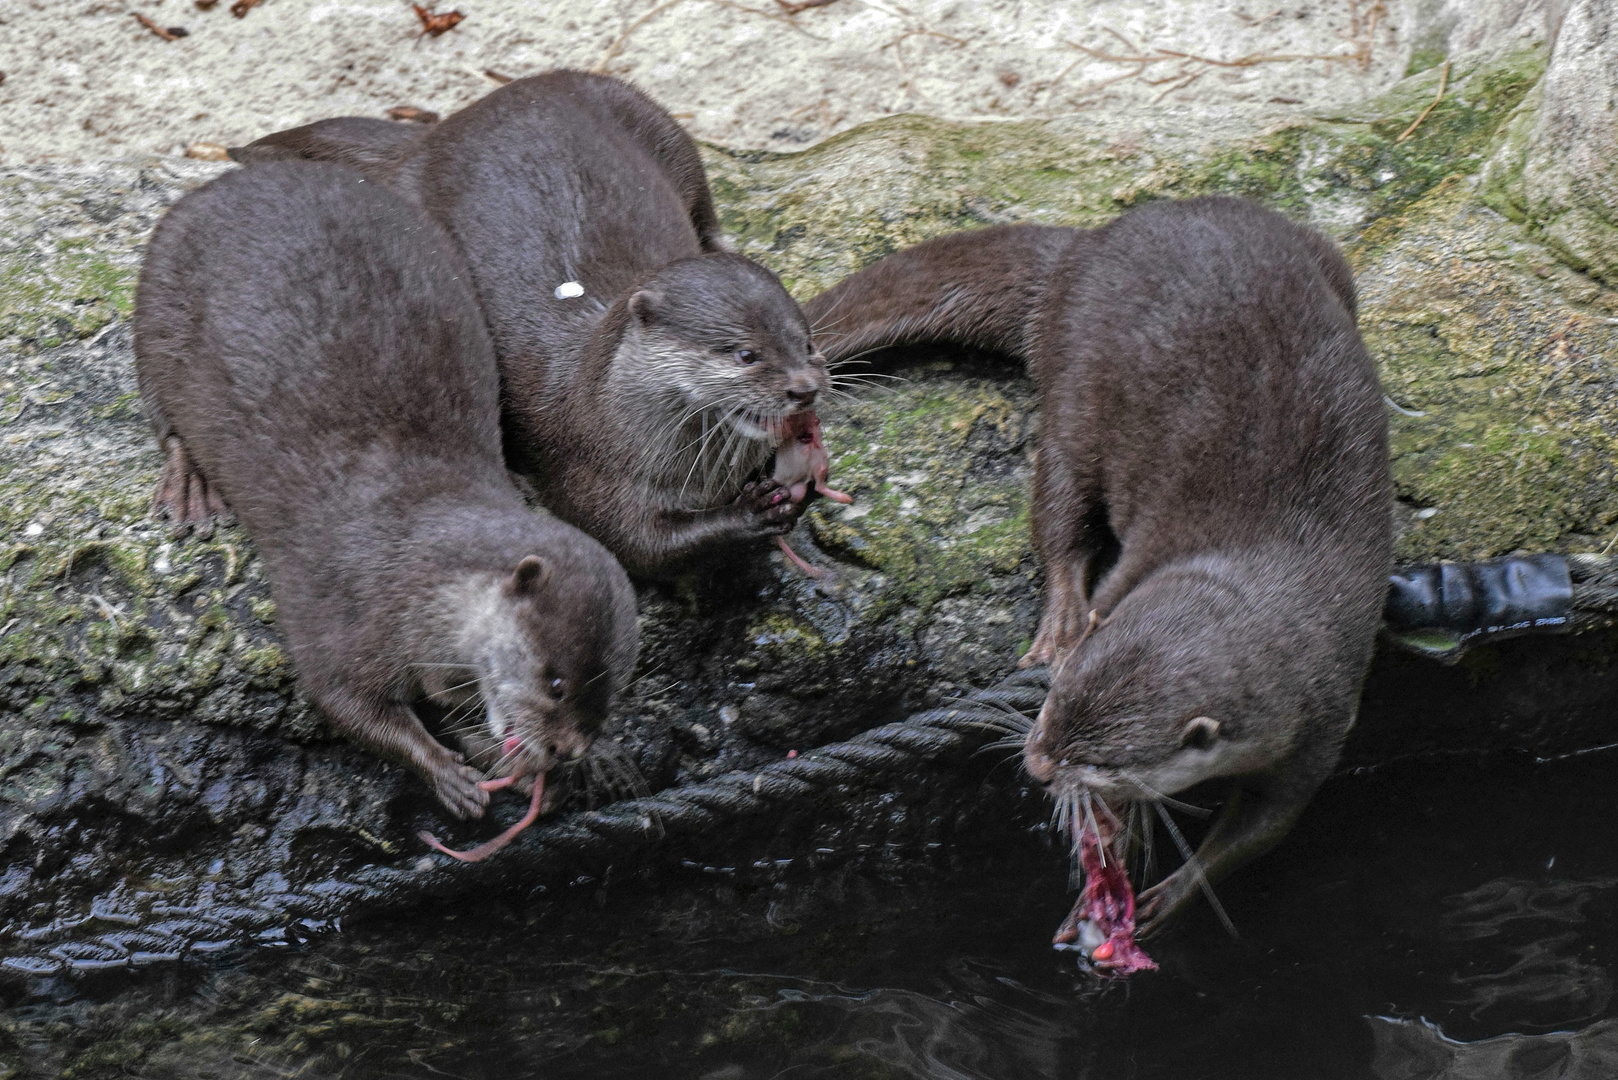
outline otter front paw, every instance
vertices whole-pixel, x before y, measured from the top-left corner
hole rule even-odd
[[[1137,912],[1138,936],[1144,939],[1160,933],[1182,913],[1198,888],[1198,871],[1189,865],[1182,867],[1139,894]]]
[[[1018,666],[1024,669],[1052,664],[1062,655],[1080,644],[1105,622],[1093,609],[1082,615],[1070,605],[1062,605],[1048,610],[1028,651],[1019,661]]]
[[[463,820],[482,817],[490,800],[490,794],[478,786],[483,776],[478,770],[463,764],[446,762],[433,768],[427,777],[435,794],[448,811],[456,817]]]
[[[791,531],[806,504],[792,502],[791,488],[768,478],[748,483],[734,502],[747,512],[754,532],[761,536],[777,536]]]

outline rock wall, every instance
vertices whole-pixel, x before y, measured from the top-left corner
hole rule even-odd
[[[175,544],[146,513],[159,462],[135,398],[128,318],[140,247],[165,205],[224,166],[149,158],[103,165],[14,167],[0,174],[0,812],[0,950],[23,975],[157,956],[142,929],[168,921],[202,950],[233,939],[237,912],[281,913],[277,934],[308,932],[357,905],[452,893],[489,876],[456,876],[415,845],[421,826],[460,841],[489,831],[444,823],[415,779],[334,741],[296,691],[259,563],[239,530]],[[803,297],[898,247],[951,230],[1004,220],[1093,225],[1145,200],[1216,191],[1257,197],[1337,237],[1359,272],[1363,329],[1388,387],[1403,559],[1601,549],[1618,529],[1612,471],[1618,427],[1618,303],[1595,230],[1564,224],[1614,212],[1597,115],[1558,105],[1583,92],[1605,14],[1589,0],[1570,7],[1549,73],[1543,37],[1506,35],[1508,47],[1445,54],[1380,97],[1235,139],[1146,119],[1101,130],[1078,119],[964,125],[909,116],[877,121],[794,155],[705,150],[727,230]],[[715,579],[642,586],[643,667],[597,770],[581,769],[570,807],[622,793],[625,760],[654,788],[762,763],[925,707],[1006,674],[1035,625],[1039,580],[1026,529],[1034,396],[1022,376],[995,358],[919,352],[894,369],[905,381],[867,390],[826,418],[835,479],[856,496],[852,508],[818,504],[793,544],[837,574],[826,586],[802,578],[767,548]],[[892,809],[938,780],[916,777],[902,791],[849,794],[850,813],[884,835],[915,835]],[[1556,660],[1607,676],[1611,643],[1590,643]],[[1513,740],[1510,726],[1444,734],[1488,746]],[[1438,51],[1478,31],[1461,6]],[[1533,730],[1540,749],[1587,736],[1564,728]],[[1458,685],[1491,686],[1487,659],[1473,662]],[[1362,763],[1422,742],[1356,749]]]

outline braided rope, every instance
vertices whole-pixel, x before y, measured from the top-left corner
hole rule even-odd
[[[1014,727],[1007,710],[1026,714],[1041,706],[1048,688],[1046,670],[1018,672],[992,689],[970,693],[950,703],[753,770],[741,770],[596,809],[571,813],[521,835],[498,859],[468,867],[433,856],[410,868],[370,865],[346,880],[325,880],[300,889],[267,892],[203,885],[187,903],[156,901],[142,911],[122,910],[103,897],[83,917],[9,932],[10,955],[0,958],[0,975],[22,978],[73,975],[207,958],[245,945],[293,943],[331,928],[339,918],[368,906],[404,906],[426,895],[441,896],[470,891],[497,875],[540,869],[564,855],[606,856],[712,830],[726,821],[770,815],[835,789],[867,787],[885,776],[976,750]]]
[[[1016,673],[995,687],[789,758],[562,817],[523,833],[498,859],[469,868],[438,858],[423,858],[410,868],[370,864],[344,880],[328,879],[298,887],[252,890],[204,883],[184,904],[160,899],[140,911],[124,909],[110,896],[97,900],[86,915],[36,927],[8,928],[0,973],[14,978],[77,974],[204,958],[245,945],[291,943],[330,929],[340,917],[371,908],[404,907],[425,897],[463,894],[498,878],[541,876],[568,857],[610,856],[709,831],[728,821],[769,816],[837,789],[868,787],[879,779],[977,749],[1015,727],[1006,712],[1030,713],[1041,705],[1048,687],[1047,670]],[[1577,554],[1568,558],[1573,587],[1569,629],[1579,632],[1618,624],[1618,558]]]

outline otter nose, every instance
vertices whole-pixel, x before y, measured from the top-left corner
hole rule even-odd
[[[1056,761],[1041,748],[1046,734],[1045,711],[1043,707],[1038,717],[1026,736],[1023,755],[1025,769],[1035,780],[1046,785],[1055,777],[1058,766]]]
[[[787,398],[792,402],[802,408],[807,408],[812,406],[817,396],[818,390],[813,387],[804,388],[796,386],[785,391]]]
[[[550,757],[555,761],[570,760],[577,760],[583,757],[589,747],[589,740],[581,734],[571,734],[562,736],[549,741],[546,748]]]
[[[1024,752],[1024,762],[1025,768],[1032,777],[1041,784],[1048,784],[1055,777],[1057,769],[1057,763],[1048,755],[1029,746]]]

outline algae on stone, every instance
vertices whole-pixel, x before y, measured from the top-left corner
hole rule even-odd
[[[466,887],[419,856],[414,830],[442,827],[422,786],[401,770],[337,743],[297,694],[261,569],[245,536],[227,527],[209,541],[173,542],[146,511],[160,462],[135,398],[127,304],[141,246],[164,206],[219,167],[152,163],[10,170],[0,179],[0,701],[8,716],[0,732],[0,920],[39,935],[21,970],[36,974],[69,965],[136,964],[154,948],[117,937],[129,920],[208,928],[200,911],[258,911],[236,920],[319,920],[384,895]],[[1511,185],[1473,174],[1523,139],[1545,50],[1532,46],[1488,58],[1452,57],[1445,97],[1405,141],[1398,137],[1435,96],[1438,71],[1420,71],[1379,100],[1225,146],[1169,129],[1100,138],[1076,120],[971,125],[896,116],[791,156],[706,151],[726,229],[804,297],[898,247],[951,230],[1007,220],[1094,226],[1147,199],[1227,191],[1264,200],[1344,241],[1362,279],[1362,324],[1390,396],[1403,557],[1415,559],[1600,547],[1618,526],[1611,481],[1618,398],[1611,370],[1618,296],[1557,260],[1536,237],[1481,203]],[[656,785],[757,763],[903,714],[1008,672],[1038,613],[1038,576],[1026,530],[1034,395],[1004,361],[923,355],[895,373],[907,380],[824,412],[834,480],[856,496],[852,508],[817,504],[791,543],[836,574],[825,584],[806,580],[776,555],[736,560],[712,580],[643,586],[644,675],[626,696],[624,750]]]

